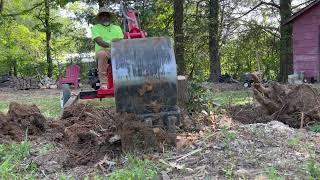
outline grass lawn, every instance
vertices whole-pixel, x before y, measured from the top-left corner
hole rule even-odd
[[[217,93],[213,93],[213,97],[212,98],[214,102],[219,104],[225,107],[225,106],[234,105],[243,105],[253,103],[254,101],[251,91],[247,91],[243,90],[244,91],[226,91]]]
[[[60,95],[58,90],[34,90],[30,91],[2,92],[4,93],[0,92],[1,96],[0,101],[0,112],[6,113],[8,111],[10,102],[16,102],[24,104],[34,104],[38,106],[41,112],[42,113],[47,117],[53,118],[57,118],[59,116],[60,112]],[[102,99],[101,102],[99,98],[94,100],[80,100],[79,102],[88,104],[96,106],[115,106],[114,99]]]
[[[55,118],[59,117],[60,111],[60,95],[59,90],[33,90],[31,91],[20,91],[0,92],[0,112],[6,113],[8,110],[10,102],[14,102],[13,101],[24,104],[34,104],[38,106],[41,111],[46,117]],[[251,103],[253,102],[252,92],[248,91],[223,91],[225,92],[214,93],[210,92],[210,93],[206,95],[209,101],[212,101],[221,105],[224,107],[231,105],[241,105]],[[100,102],[100,99],[88,100],[81,100],[78,102],[96,106],[107,106],[111,107],[115,106],[114,98],[110,99],[102,99]]]

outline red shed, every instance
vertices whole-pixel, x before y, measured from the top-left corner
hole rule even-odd
[[[305,77],[317,79],[319,83],[320,61],[320,0],[317,0],[312,3],[293,15],[288,21],[288,23],[292,23],[293,27],[293,32],[292,36],[293,44],[293,56],[294,72],[305,72]]]

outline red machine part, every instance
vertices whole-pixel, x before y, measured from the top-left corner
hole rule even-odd
[[[108,66],[107,71],[107,85],[108,89],[101,89],[97,90],[97,94],[95,98],[109,98],[114,97],[114,85],[112,71],[112,66],[111,62]]]
[[[141,30],[139,26],[137,16],[137,12],[134,10],[128,10],[128,12],[126,12],[129,19],[127,21],[128,32],[125,32],[124,35],[124,39],[128,39],[145,38],[147,35],[147,33]],[[112,71],[112,67],[111,63],[110,63],[107,70],[107,79],[108,79],[107,83],[108,89],[98,89],[96,95],[84,96],[80,99],[88,99],[103,98],[107,98],[114,97],[114,85]]]
[[[147,35],[147,33],[140,30],[137,18],[137,12],[134,10],[128,10],[127,15],[130,18],[127,20],[128,24],[128,32],[125,32],[124,37],[126,39],[143,38],[145,38]]]

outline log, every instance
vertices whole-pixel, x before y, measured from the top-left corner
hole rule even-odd
[[[188,87],[188,81],[186,76],[179,75],[177,78],[177,94],[178,106],[182,108],[186,108],[189,98]]]

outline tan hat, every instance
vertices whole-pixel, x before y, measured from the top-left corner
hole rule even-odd
[[[114,14],[113,11],[110,9],[106,7],[101,7],[103,8],[100,8],[97,15],[98,18],[100,14],[103,13],[109,13],[111,17],[112,16],[115,16],[115,12]]]

